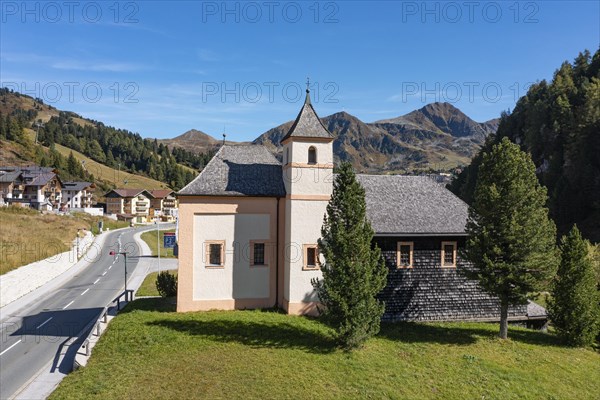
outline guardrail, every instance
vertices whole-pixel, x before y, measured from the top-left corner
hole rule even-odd
[[[107,324],[108,320],[108,312],[115,306],[112,304],[116,303],[116,310],[117,312],[121,310],[121,304],[126,303],[133,300],[133,290],[126,290],[120,294],[106,306],[103,309],[83,343],[79,349],[84,349],[86,358],[90,356],[90,338],[94,335],[98,337],[102,334],[101,325],[102,323]],[[124,300],[121,299],[124,297]]]

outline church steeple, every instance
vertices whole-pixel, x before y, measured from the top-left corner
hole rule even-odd
[[[284,257],[283,270],[284,284],[281,302],[288,313],[295,314],[317,314],[318,296],[312,285],[312,279],[320,279],[318,241],[321,234],[322,219],[333,191],[333,169],[334,165],[333,144],[334,137],[321,122],[311,103],[310,90],[310,82],[307,78],[306,98],[299,113],[291,128],[282,139],[283,155],[282,172],[286,192],[285,207],[285,249],[289,249],[289,256]]]
[[[281,140],[281,144],[285,144],[286,141],[291,138],[305,138],[334,139],[334,137],[323,124],[318,116],[311,103],[309,86],[311,81],[307,80],[307,85],[305,101],[294,123],[288,132]]]

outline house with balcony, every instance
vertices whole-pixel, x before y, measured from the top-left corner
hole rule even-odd
[[[15,171],[0,171],[0,196],[3,200],[6,199],[10,199],[14,198],[18,199],[22,198],[23,193],[24,189],[23,183],[21,177],[21,170]]]
[[[143,223],[150,222],[150,204],[153,197],[151,193],[144,189],[114,189],[105,194],[107,211],[108,214],[116,215],[118,219],[138,223]]]
[[[60,207],[62,195],[62,183],[57,174],[57,170],[53,168],[36,166],[16,167],[0,167],[2,197],[3,196],[6,204],[27,206],[42,211],[49,211]]]
[[[152,195],[150,209],[150,215],[152,218],[156,218],[166,222],[170,222],[174,221],[177,215],[178,202],[175,196],[175,192],[169,189],[159,189],[155,190],[151,190],[150,193]]]
[[[84,182],[71,181],[63,183],[62,192],[62,200],[67,209],[80,208],[92,208],[92,193],[96,186],[90,182]]]

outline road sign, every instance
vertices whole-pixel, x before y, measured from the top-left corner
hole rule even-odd
[[[166,248],[171,248],[175,247],[176,237],[174,232],[166,232],[164,233],[163,242],[163,247]]]

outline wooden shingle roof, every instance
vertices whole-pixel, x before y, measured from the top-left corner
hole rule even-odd
[[[468,206],[451,192],[441,185],[427,177],[417,176],[383,175],[360,175],[356,177],[365,190],[367,210],[367,216],[376,234],[399,235],[464,235],[468,212]]]
[[[223,145],[199,175],[191,182],[178,192],[178,196],[192,195],[225,196],[249,196],[272,197],[285,197],[285,191],[281,164],[267,148],[261,145]]]
[[[312,105],[310,99],[310,91],[307,90],[304,104],[295,121],[286,135],[282,138],[281,143],[292,137],[296,138],[327,139],[333,140],[335,138],[322,123]]]

